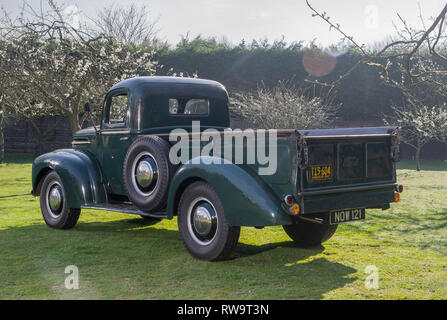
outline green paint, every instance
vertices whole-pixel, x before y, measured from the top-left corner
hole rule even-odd
[[[389,158],[391,140],[390,136],[372,137],[371,134],[383,134],[394,128],[364,128],[352,129],[289,131],[278,135],[277,172],[272,175],[259,175],[260,163],[244,165],[237,164],[215,165],[186,163],[179,168],[170,186],[167,207],[167,216],[172,219],[176,214],[176,204],[185,186],[192,181],[199,179],[206,181],[216,190],[223,204],[227,220],[233,226],[265,226],[289,224],[293,221],[282,206],[284,196],[291,193],[301,205],[301,214],[356,207],[383,207],[393,201],[393,189],[356,192],[351,191],[330,195],[300,197],[299,192],[330,190],[334,188],[386,183],[391,184],[395,182],[395,165]],[[56,170],[63,182],[69,205],[74,208],[97,205],[107,207],[110,195],[125,196],[123,177],[124,160],[129,147],[139,136],[152,134],[161,135],[167,139],[167,133],[176,128],[182,128],[190,132],[192,121],[200,121],[201,129],[213,128],[221,131],[229,126],[228,97],[226,90],[221,84],[213,81],[182,78],[156,77],[141,77],[123,81],[112,87],[105,97],[103,116],[98,132],[91,128],[78,131],[74,137],[73,149],[56,151],[43,155],[34,161],[32,177],[33,193],[36,194],[39,181],[49,169]],[[210,100],[209,115],[185,115],[169,113],[169,99],[187,97]],[[128,110],[122,124],[108,122],[106,115],[114,94],[127,94]],[[307,169],[298,169],[298,141],[301,136],[308,136],[309,164]],[[312,166],[330,165],[332,173],[331,179],[313,181],[310,174]],[[341,135],[335,138],[311,140],[317,136]],[[342,136],[356,134],[364,135],[354,140]]]

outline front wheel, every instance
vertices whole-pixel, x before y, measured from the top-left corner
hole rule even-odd
[[[78,220],[80,215],[80,209],[69,208],[67,204],[64,188],[61,180],[56,172],[52,171],[44,179],[40,191],[40,204],[43,217],[47,225],[53,228],[60,229],[68,229],[74,227]]]
[[[299,219],[301,220],[297,220],[295,224],[288,225],[284,225],[283,228],[290,238],[294,241],[297,246],[302,247],[309,247],[319,245],[324,242],[330,239],[336,231],[338,225],[322,224]]]
[[[222,260],[228,257],[237,244],[240,233],[240,227],[234,227],[229,225],[225,219],[223,207],[218,196],[212,187],[208,184],[204,182],[195,182],[186,188],[181,197],[178,209],[178,224],[180,235],[185,246],[192,256],[198,259],[211,261],[218,260]]]

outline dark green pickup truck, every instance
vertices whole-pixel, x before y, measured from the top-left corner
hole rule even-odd
[[[35,159],[32,172],[32,194],[40,197],[41,210],[46,223],[53,228],[65,229],[75,226],[82,208],[116,211],[140,215],[147,219],[177,218],[181,237],[188,251],[197,259],[214,260],[226,258],[237,244],[241,226],[261,227],[281,225],[298,246],[316,246],[333,236],[339,223],[365,219],[365,209],[372,208],[388,209],[391,202],[397,202],[403,186],[396,184],[396,162],[398,158],[398,140],[396,127],[388,127],[312,130],[231,130],[227,92],[222,85],[215,81],[184,78],[158,77],[139,77],[120,82],[111,88],[105,97],[100,125],[78,131],[74,136],[72,149],[64,149],[45,154]]]

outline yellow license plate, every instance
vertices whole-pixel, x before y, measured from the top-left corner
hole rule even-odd
[[[321,181],[324,180],[331,180],[332,178],[332,174],[333,170],[332,169],[332,165],[324,165],[320,166],[312,166],[311,169],[311,180]]]

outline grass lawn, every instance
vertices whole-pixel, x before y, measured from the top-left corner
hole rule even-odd
[[[422,163],[422,172],[416,172],[412,163],[403,161],[398,172],[399,182],[406,186],[400,202],[387,211],[367,210],[367,221],[341,225],[333,238],[320,247],[309,249],[296,249],[280,226],[259,230],[252,228],[242,228],[240,240],[232,260],[212,263],[194,260],[183,246],[178,233],[176,220],[168,220],[152,225],[137,216],[100,211],[84,210],[76,227],[70,230],[54,230],[46,226],[41,216],[38,199],[29,195],[31,187],[31,157],[8,157],[0,167],[0,299],[9,299],[225,299],[447,299],[447,163]],[[76,290],[65,290],[64,282],[67,275],[64,271],[67,265],[76,265],[79,269],[80,288]],[[365,289],[365,267],[375,264],[379,274],[379,289]]]

